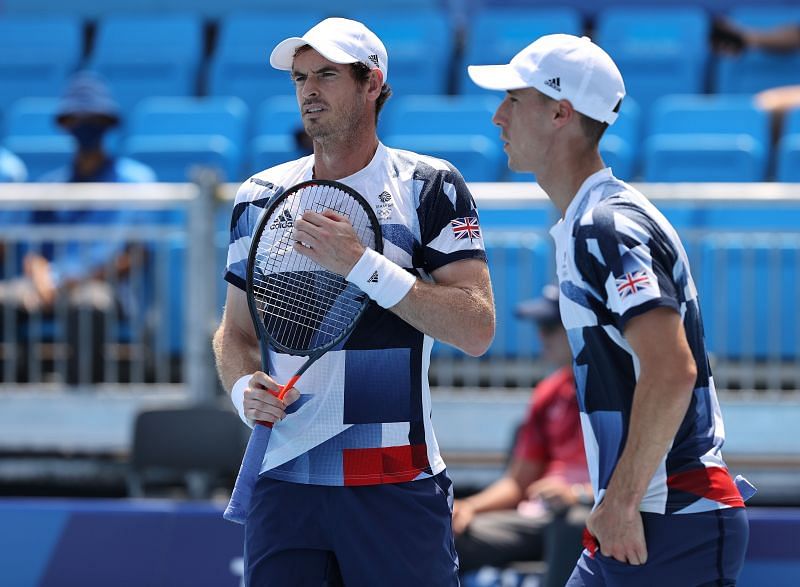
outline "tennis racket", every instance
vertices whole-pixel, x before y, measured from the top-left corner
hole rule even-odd
[[[382,254],[383,242],[380,227],[373,209],[361,195],[346,185],[333,181],[315,180],[301,183],[291,187],[271,201],[259,220],[252,237],[247,266],[246,283],[246,298],[259,343],[263,370],[268,373],[270,346],[279,352],[309,357],[276,395],[281,400],[309,367],[329,350],[345,339],[354,328],[370,301],[369,297],[358,287],[294,250],[294,220],[308,209],[320,213],[330,210],[348,218],[363,245]],[[225,519],[244,524],[254,488],[268,444],[273,423],[259,421],[253,429],[229,503],[223,515]]]

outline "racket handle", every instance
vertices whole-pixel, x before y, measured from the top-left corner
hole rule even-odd
[[[290,378],[290,379],[281,389],[277,395],[277,399],[283,400],[285,396],[288,392],[296,383],[300,379],[301,374],[297,374]]]
[[[247,513],[250,509],[250,501],[252,497],[265,455],[274,423],[258,420],[250,435],[239,472],[236,479],[228,506],[222,515],[227,521],[243,525],[247,517]],[[282,400],[300,377],[299,373],[287,381],[277,394],[278,399]]]
[[[272,423],[258,424],[253,428],[228,506],[223,514],[224,519],[243,525],[249,512],[252,495],[267,447],[271,433]]]
[[[229,503],[223,515],[224,519],[240,524],[244,524],[249,510],[253,492],[262,464],[274,423],[265,421],[258,421],[253,429],[248,443]],[[288,391],[296,384],[301,375],[297,374],[286,383],[277,394],[278,399],[283,399]]]

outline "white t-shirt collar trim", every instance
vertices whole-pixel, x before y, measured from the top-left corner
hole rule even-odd
[[[594,173],[585,179],[573,198],[564,215],[564,221],[570,225],[573,219],[584,198],[588,195],[593,187],[598,184],[611,178],[613,173],[609,166]]]
[[[607,167],[594,173],[585,179],[573,198],[565,212],[564,217],[559,219],[555,225],[549,231],[552,237],[557,240],[563,231],[568,229],[572,224],[576,213],[585,197],[589,194],[592,188],[599,183],[613,177],[611,168]]]

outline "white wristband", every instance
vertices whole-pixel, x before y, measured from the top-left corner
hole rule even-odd
[[[366,248],[361,257],[345,278],[355,284],[380,306],[384,308],[391,308],[403,299],[413,286],[417,278],[371,248]]]
[[[245,416],[243,403],[244,399],[244,392],[249,386],[249,382],[253,375],[248,374],[237,380],[231,390],[231,400],[238,413],[241,420],[251,428],[255,427],[255,422],[249,419]]]

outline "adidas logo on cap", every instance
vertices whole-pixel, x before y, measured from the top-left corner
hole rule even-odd
[[[560,81],[560,77],[555,77],[557,78],[552,78],[545,81],[544,84],[554,89],[559,92],[561,92]]]
[[[379,63],[379,59],[377,54],[370,54],[368,57],[369,61],[371,61],[375,66],[376,67],[380,67]]]
[[[271,230],[278,229],[282,229],[291,228],[293,225],[293,218],[291,214],[288,210],[284,210],[273,222],[269,227]]]

